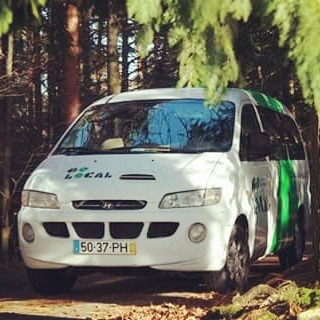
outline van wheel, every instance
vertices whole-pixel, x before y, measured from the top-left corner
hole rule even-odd
[[[70,291],[75,284],[76,280],[76,275],[71,271],[67,269],[34,269],[26,268],[29,281],[33,289],[41,294],[50,295],[64,293]]]
[[[280,251],[278,255],[279,261],[282,268],[288,268],[296,264],[302,260],[305,247],[305,238],[303,230],[303,226],[300,224],[296,224],[295,227],[294,236],[294,240],[292,244],[288,247]]]
[[[204,275],[204,280],[209,290],[217,291],[223,293],[235,290],[242,292],[246,289],[248,280],[250,264],[249,247],[248,248],[247,234],[245,228],[240,224],[235,224],[233,228],[229,242],[226,262],[222,270],[213,272],[206,272]]]

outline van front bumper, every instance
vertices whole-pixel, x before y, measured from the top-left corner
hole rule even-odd
[[[213,211],[214,207],[192,208],[161,211],[144,213],[138,215],[126,212],[119,212],[106,216],[98,212],[88,212],[84,215],[77,213],[64,213],[53,210],[47,210],[23,207],[20,211],[18,217],[19,246],[24,263],[27,267],[35,269],[48,269],[74,267],[148,267],[160,270],[187,272],[196,272],[220,270],[224,266],[226,257],[226,250],[232,226],[227,226],[219,211]],[[204,225],[206,230],[205,238],[199,242],[192,242],[189,237],[190,226],[198,223]],[[27,223],[34,231],[34,240],[31,241],[25,238],[24,229]],[[123,251],[105,249],[106,246],[126,246],[131,248]],[[83,246],[89,250],[83,253],[79,247]]]

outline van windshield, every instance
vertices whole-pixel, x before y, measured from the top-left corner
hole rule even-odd
[[[199,152],[226,152],[231,148],[234,127],[235,107],[232,102],[223,101],[211,106],[206,106],[203,100],[193,99],[182,99],[184,100],[156,101],[137,101],[121,103],[111,103],[103,105],[95,106],[87,110],[68,132],[55,151],[55,154],[82,154],[105,153],[161,152],[184,152],[188,153]]]

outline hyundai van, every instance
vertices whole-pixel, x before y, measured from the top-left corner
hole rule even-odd
[[[230,290],[246,290],[251,261],[276,254],[282,267],[289,267],[300,261],[304,252],[307,224],[310,213],[309,172],[305,147],[298,127],[287,108],[278,100],[256,91],[228,87],[217,103],[209,103],[204,89],[196,88],[171,89],[167,88],[131,91],[105,97],[88,106],[69,127],[46,158],[31,175],[24,186],[18,218],[19,246],[31,285],[40,293],[50,294],[68,291],[74,286],[78,270],[93,268],[148,268],[185,274],[201,274],[208,289],[223,292]]]

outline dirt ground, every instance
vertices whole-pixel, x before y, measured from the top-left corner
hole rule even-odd
[[[137,276],[121,276],[108,273],[97,273],[81,276],[73,290],[67,294],[48,297],[41,296],[33,291],[28,283],[23,264],[18,260],[0,266],[0,320],[59,320],[63,319],[74,320],[141,320],[156,320],[161,319],[176,320],[185,319],[189,320],[202,319],[207,313],[209,309],[215,305],[227,304],[232,299],[231,295],[223,295],[213,292],[207,292],[201,281],[183,278],[158,272],[154,273],[141,274]],[[271,258],[265,262],[254,265],[250,276],[250,286],[269,281],[278,281],[284,278],[294,278],[298,281],[308,280],[310,260],[307,256],[301,265],[294,269],[282,273],[275,259]]]
[[[6,265],[1,267],[0,284],[0,320],[39,319],[43,320],[61,319],[95,319],[99,320],[108,319],[161,319],[165,317],[169,319],[198,319],[205,314],[207,309],[211,307],[216,294],[205,292],[204,287],[191,280],[187,280],[174,276],[165,276],[160,273],[153,273],[136,276],[117,276],[106,273],[97,273],[81,276],[73,290],[69,294],[59,295],[52,297],[44,297],[34,292],[29,286],[23,265],[19,262]],[[172,317],[168,318],[171,313]]]

